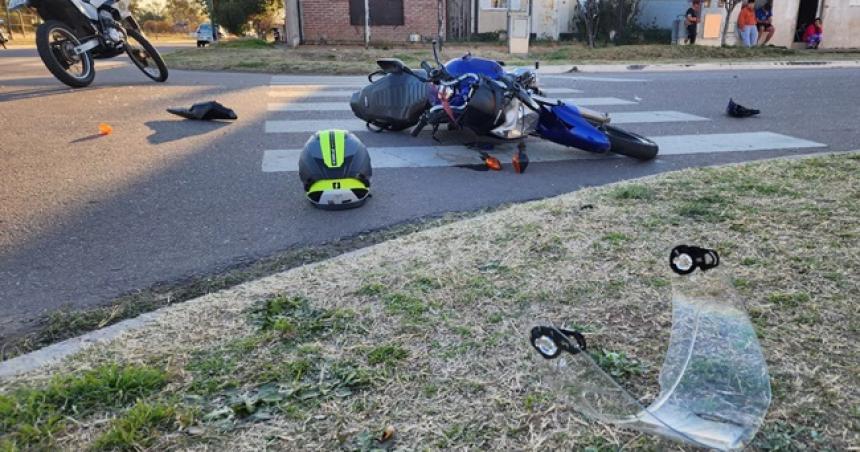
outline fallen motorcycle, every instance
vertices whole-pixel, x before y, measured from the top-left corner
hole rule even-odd
[[[398,59],[389,58],[376,61],[380,69],[368,76],[370,84],[352,96],[351,109],[373,131],[398,131],[413,127],[412,135],[417,136],[427,126],[432,127],[434,139],[440,126],[447,125],[449,130],[463,129],[474,133],[480,142],[520,142],[528,136],[534,136],[566,146],[601,153],[609,151],[642,160],[652,159],[659,153],[657,144],[646,138],[610,125],[611,119],[608,115],[542,96],[534,70],[521,68],[507,73],[500,62],[474,57],[470,54],[441,64],[435,42],[433,46],[436,68],[424,61],[420,69],[411,69]]]
[[[163,60],[155,48],[146,38],[131,13],[128,0],[9,0],[9,10],[15,10],[25,7],[34,7],[44,22],[36,29],[36,44],[39,55],[46,67],[58,80],[74,88],[87,87],[95,78],[94,58],[113,58],[126,52],[131,60],[146,76],[159,83],[168,79],[168,70]]]

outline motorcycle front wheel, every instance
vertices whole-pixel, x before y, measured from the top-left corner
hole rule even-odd
[[[640,135],[633,133],[608,125],[606,125],[603,130],[610,142],[610,151],[619,154],[634,158],[640,160],[651,160],[657,156],[659,149],[657,144],[651,140]]]
[[[77,56],[73,49],[81,44],[79,40],[70,28],[62,22],[54,20],[50,20],[38,26],[36,33],[36,44],[39,55],[48,70],[60,81],[73,88],[82,88],[90,85],[94,79],[95,73],[92,56],[88,51]]]
[[[127,35],[126,44],[126,51],[132,61],[143,73],[156,82],[163,82],[167,80],[168,76],[168,70],[162,58],[156,49],[152,45],[141,33],[129,27],[126,31]]]

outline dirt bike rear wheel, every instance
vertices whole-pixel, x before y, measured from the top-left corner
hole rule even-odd
[[[92,56],[89,51],[76,56],[74,48],[82,44],[69,26],[60,21],[54,20],[49,20],[38,26],[36,33],[36,46],[41,59],[49,71],[60,81],[73,88],[82,88],[90,85],[94,79],[95,73]]]

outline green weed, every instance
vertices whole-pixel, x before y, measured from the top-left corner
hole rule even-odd
[[[394,345],[384,345],[376,347],[369,352],[367,356],[368,363],[371,365],[383,364],[387,366],[394,366],[399,361],[406,359],[410,355],[407,349]]]
[[[173,406],[160,403],[150,403],[138,401],[133,407],[120,417],[113,421],[109,430],[97,438],[93,445],[94,450],[115,450],[130,451],[139,450],[151,447],[161,434],[174,430],[181,425],[186,425],[190,423],[190,417]]]
[[[654,198],[655,194],[653,189],[644,185],[633,184],[629,185],[626,185],[616,188],[610,192],[610,196],[615,199],[622,200],[649,200]]]
[[[163,370],[140,366],[125,366],[110,365],[97,368],[78,375],[66,375],[54,377],[44,388],[22,388],[8,394],[0,394],[0,434],[10,444],[25,448],[45,448],[53,443],[54,436],[64,428],[68,416],[83,417],[100,410],[124,406],[132,401],[146,396],[162,388],[167,383],[167,377]]]

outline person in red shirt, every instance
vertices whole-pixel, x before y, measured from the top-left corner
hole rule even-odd
[[[754,0],[751,0],[743,5],[738,17],[737,28],[744,46],[750,48],[756,45],[758,40],[757,20],[755,14],[754,7]]]
[[[803,36],[803,40],[807,43],[807,49],[817,49],[820,44],[823,32],[822,20],[820,18],[816,18],[813,24],[811,24],[807,27]]]

